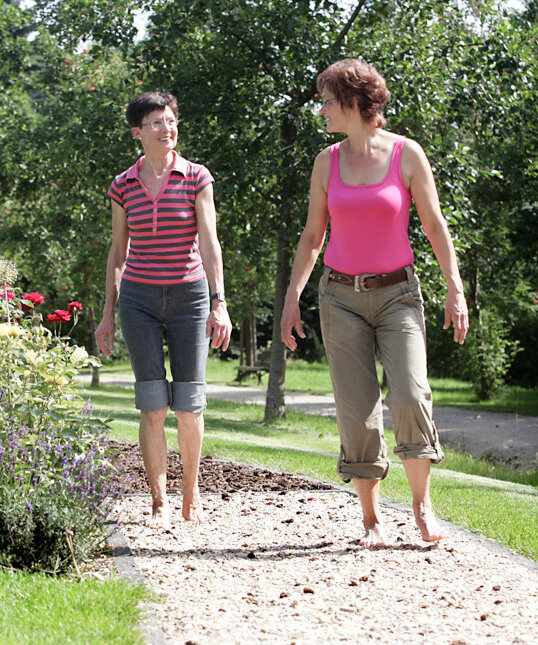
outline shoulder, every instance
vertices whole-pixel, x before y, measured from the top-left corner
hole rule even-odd
[[[126,181],[127,175],[129,170],[126,170],[115,176],[112,182],[113,184],[117,186],[124,185]]]
[[[189,160],[184,158],[181,158],[182,165],[184,168],[187,176],[198,177],[211,174],[209,170],[205,165],[195,162]]]
[[[315,159],[314,164],[314,168],[318,167],[329,166],[331,157],[331,151],[334,146],[332,145],[327,147],[320,152],[318,154]]]
[[[421,145],[417,141],[408,138],[404,138],[404,143],[402,151],[402,155],[403,159],[411,162],[418,163],[426,161],[426,155]]]
[[[321,184],[326,192],[327,188],[330,171],[331,161],[331,151],[334,146],[330,146],[322,150],[316,157],[313,166],[311,181],[313,186],[316,184]]]

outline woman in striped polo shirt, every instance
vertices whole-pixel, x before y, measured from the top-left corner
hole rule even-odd
[[[167,530],[171,527],[166,489],[167,445],[163,426],[169,408],[175,412],[178,422],[178,438],[183,464],[183,518],[192,521],[202,521],[202,509],[198,492],[198,472],[204,428],[205,390],[205,373],[209,339],[213,348],[227,349],[232,331],[225,300],[221,249],[216,230],[216,215],[213,197],[213,178],[205,166],[188,161],[176,153],[178,108],[176,98],[169,93],[147,92],[134,99],[127,108],[126,115],[133,137],[141,142],[144,153],[129,169],[115,177],[108,193],[111,199],[113,239],[108,258],[106,277],[106,300],[102,319],[95,333],[98,345],[105,355],[110,355],[114,340],[116,303],[118,305],[122,332],[128,349],[135,377],[135,401],[140,413],[140,443],[153,501],[152,517],[146,525]],[[167,343],[172,375],[172,383],[166,380],[163,340]]]

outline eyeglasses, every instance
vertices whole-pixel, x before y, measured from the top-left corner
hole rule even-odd
[[[331,101],[335,101],[338,99],[334,98],[330,98],[328,99],[323,99],[321,102],[321,108],[326,109]]]
[[[150,126],[150,129],[156,131],[163,129],[165,126],[171,129],[177,126],[177,120],[173,118],[168,119],[164,120],[161,119],[152,121],[149,123],[142,123],[140,127],[146,126]]]

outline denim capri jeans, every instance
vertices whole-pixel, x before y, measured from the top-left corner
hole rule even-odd
[[[435,463],[442,461],[444,457],[432,415],[432,395],[427,376],[426,343],[423,302],[419,281],[411,265],[406,268],[407,280],[397,284],[363,292],[355,291],[354,287],[329,280],[330,269],[326,267],[320,280],[319,289],[321,327],[333,385],[341,447],[338,468],[341,478],[348,482],[351,478],[375,480],[384,478],[388,472],[389,462],[384,434],[381,392],[376,371],[376,349],[379,353],[387,376],[388,390],[386,401],[392,417],[396,440],[395,454],[402,459],[428,459]]]
[[[209,340],[206,336],[206,324],[209,313],[209,300],[208,285],[206,279],[170,285],[151,285],[122,278],[118,304],[121,328],[135,376],[135,404],[137,409],[144,411],[154,411],[169,407],[173,410],[197,413],[206,409],[205,377]],[[172,377],[171,383],[166,380],[163,344],[165,340],[167,344]]]

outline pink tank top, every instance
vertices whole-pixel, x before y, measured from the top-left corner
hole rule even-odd
[[[335,270],[354,275],[365,273],[386,273],[397,270],[414,262],[414,255],[408,239],[409,210],[411,203],[411,196],[401,176],[401,156],[405,138],[400,136],[394,144],[389,171],[380,183],[365,185],[346,185],[341,178],[339,164],[339,154],[340,142],[330,147],[330,172],[328,186],[328,208],[330,216],[330,237],[324,256],[324,263]]]

